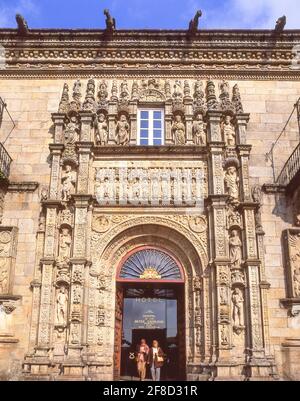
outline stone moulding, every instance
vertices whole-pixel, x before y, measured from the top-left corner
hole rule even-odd
[[[98,74],[111,74],[112,68],[122,74],[126,71],[131,74],[152,72],[154,65],[159,73],[175,74],[191,73],[195,75],[204,74],[213,78],[212,74],[227,77],[231,75],[242,78],[257,74],[256,79],[276,79],[284,77],[291,79],[299,79],[300,71],[291,69],[291,63],[294,58],[293,48],[300,42],[300,30],[283,31],[278,41],[272,30],[212,30],[202,31],[196,34],[191,48],[185,31],[161,31],[157,30],[121,31],[116,31],[112,39],[107,41],[104,30],[31,30],[24,40],[20,41],[16,31],[12,29],[1,29],[0,34],[0,39],[5,48],[6,68],[0,71],[1,75],[8,76],[28,76],[45,75],[65,76],[76,72],[76,76],[88,76]]]
[[[39,187],[39,183],[37,182],[17,182],[11,181],[9,184],[8,188],[8,192],[33,192]]]

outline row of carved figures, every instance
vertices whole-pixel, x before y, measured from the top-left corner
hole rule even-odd
[[[127,113],[120,113],[115,125],[115,143],[118,145],[128,145],[131,137],[131,128],[129,118]],[[104,146],[108,144],[109,140],[109,126],[107,114],[101,111],[94,120],[94,130],[95,142],[97,145]],[[173,121],[171,129],[172,135],[172,142],[176,145],[185,145],[187,141],[187,131],[184,116],[180,113],[176,113],[173,118]],[[194,118],[192,129],[193,144],[201,146],[205,146],[207,142],[207,124],[201,113],[197,113]],[[74,145],[79,139],[80,127],[79,118],[75,115],[71,115],[67,121],[64,136],[65,144],[70,145]],[[221,124],[221,130],[223,139],[227,146],[236,146],[236,130],[231,116],[228,113],[224,118]]]
[[[146,101],[149,102],[171,102],[174,111],[183,109],[183,104],[190,103],[193,105],[194,113],[200,112],[204,115],[209,110],[228,112],[234,114],[239,113],[243,113],[243,108],[239,88],[237,84],[234,85],[231,93],[229,82],[225,81],[219,82],[219,100],[217,97],[215,83],[210,80],[205,83],[200,80],[195,81],[183,80],[185,81],[177,80],[173,81],[150,78],[151,79],[134,80],[129,89],[129,84],[126,79],[120,82],[114,80],[111,85],[110,94],[107,81],[103,80],[99,82],[96,91],[96,83],[94,79],[90,79],[87,84],[85,98],[82,103],[82,84],[80,80],[76,81],[73,87],[72,99],[70,99],[69,90],[69,85],[65,82],[58,112],[61,113],[68,113],[72,111],[88,111],[96,113],[100,110],[107,110],[110,103],[118,104],[120,110],[128,110],[128,106],[130,102]]]

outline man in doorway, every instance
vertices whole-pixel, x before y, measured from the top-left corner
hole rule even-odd
[[[147,344],[145,339],[141,339],[140,344],[137,346],[136,355],[137,369],[139,377],[141,381],[144,381],[146,376],[146,365],[149,351],[149,347]]]

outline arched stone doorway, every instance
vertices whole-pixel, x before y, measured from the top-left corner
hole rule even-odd
[[[123,262],[127,259],[130,254],[141,247],[148,248],[155,248],[166,252],[174,257],[182,269],[182,275],[184,280],[182,294],[183,301],[179,304],[184,306],[184,311],[179,314],[184,321],[181,326],[185,328],[184,336],[184,368],[187,378],[191,377],[196,367],[209,358],[210,352],[210,327],[211,311],[209,281],[209,277],[206,270],[207,266],[206,249],[203,241],[184,226],[173,220],[163,219],[158,225],[153,217],[148,221],[144,216],[142,224],[137,218],[133,218],[115,227],[103,236],[99,237],[99,241],[95,242],[94,247],[95,251],[92,266],[91,275],[107,275],[107,280],[113,287],[106,290],[110,293],[107,302],[102,306],[107,310],[111,310],[110,314],[113,318],[110,322],[114,337],[108,341],[112,341],[107,349],[107,354],[111,354],[112,372],[114,379],[118,379],[120,372],[120,362],[116,361],[116,355],[120,355],[121,329],[116,330],[117,319],[122,326],[122,309],[118,306],[123,304],[123,295],[118,289],[118,275]],[[102,248],[99,255],[99,248]]]
[[[114,369],[116,378],[130,379],[136,376],[136,368],[134,358],[136,347],[141,338],[145,338],[149,346],[154,339],[158,340],[166,355],[166,362],[162,370],[162,378],[172,380],[182,380],[186,379],[185,310],[184,285],[185,280],[184,271],[179,261],[165,249],[145,246],[141,246],[132,250],[121,262],[117,272],[116,307],[115,343]]]

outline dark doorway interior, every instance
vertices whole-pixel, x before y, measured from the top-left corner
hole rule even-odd
[[[184,317],[178,315],[178,310],[183,311],[182,306],[184,302],[183,293],[183,285],[169,286],[156,286],[152,285],[135,287],[127,285],[123,287],[123,314],[121,352],[121,378],[135,380],[137,377],[136,364],[134,358],[134,353],[138,344],[142,338],[146,339],[148,345],[151,346],[153,340],[156,339],[167,356],[165,366],[163,367],[161,376],[162,380],[181,380],[185,378],[185,366],[179,366],[184,364],[185,360],[185,356],[179,357],[179,350],[185,350],[184,339],[185,328],[178,326],[184,324]],[[148,366],[147,373],[147,378],[150,379],[150,370]],[[177,333],[181,333],[180,337]]]

